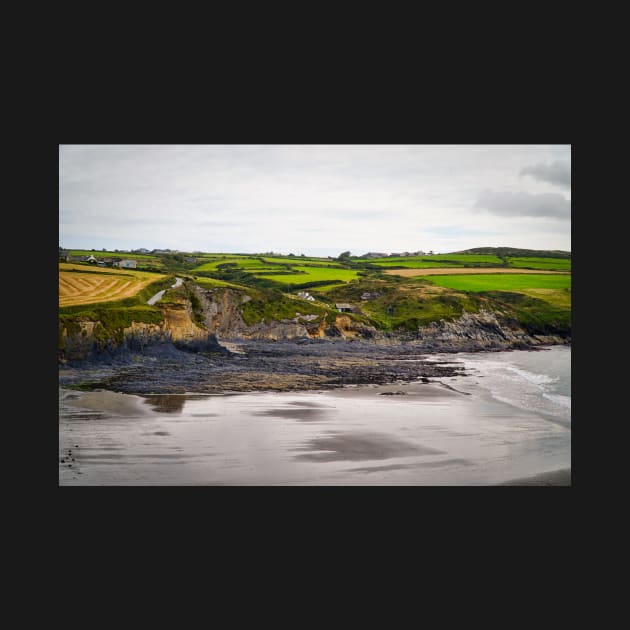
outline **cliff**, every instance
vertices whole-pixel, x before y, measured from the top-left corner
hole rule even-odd
[[[196,352],[229,352],[220,345],[220,340],[278,341],[328,339],[372,339],[381,342],[413,341],[421,350],[448,352],[523,348],[546,344],[570,343],[570,325],[536,318],[532,313],[541,312],[536,303],[523,302],[519,297],[518,308],[529,305],[533,310],[515,311],[510,303],[487,300],[470,312],[457,302],[460,311],[451,316],[420,324],[413,317],[395,330],[384,331],[370,324],[370,318],[360,313],[352,315],[341,314],[321,303],[315,304],[291,298],[281,294],[221,287],[205,288],[189,284],[155,307],[115,308],[72,317],[59,316],[59,358],[60,362],[103,357],[123,351],[138,352],[153,344],[171,344],[180,349]]]
[[[142,310],[135,313],[131,308],[125,313],[126,317],[117,320],[109,317],[92,318],[80,315],[74,318],[64,318],[59,320],[59,358],[60,362],[96,358],[126,351],[140,351],[148,345],[161,344],[172,344],[179,348],[192,351],[228,352],[218,344],[215,336],[194,322],[191,303],[187,302],[169,303],[158,307],[153,321],[136,321],[147,318]]]
[[[474,313],[464,312],[459,318],[452,321],[441,320],[419,328],[414,337],[419,341],[421,346],[430,351],[455,352],[460,351],[466,352],[484,350],[516,349],[542,345],[561,344],[570,343],[571,337],[565,334],[537,334],[533,332],[517,320],[498,313],[484,310]]]
[[[268,302],[271,306],[266,313],[258,314],[253,308],[247,323],[243,314],[255,300],[249,293],[233,289],[206,289],[195,287],[195,292],[199,299],[204,323],[208,331],[219,338],[232,339],[268,340],[273,341],[283,340],[336,337],[349,338],[372,338],[378,333],[374,327],[360,323],[347,316],[338,315],[330,310],[286,298],[275,302]]]

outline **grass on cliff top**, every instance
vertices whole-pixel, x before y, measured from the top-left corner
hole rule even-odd
[[[401,329],[411,331],[441,319],[450,320],[460,317],[464,311],[471,312],[477,312],[481,303],[478,299],[461,294],[420,292],[397,289],[393,291],[389,291],[380,297],[361,304],[360,308],[378,327],[387,330],[397,330]]]
[[[328,322],[332,321],[337,313],[333,310],[304,301],[294,300],[275,290],[254,290],[249,294],[254,298],[241,306],[243,321],[249,326],[263,322],[267,323],[284,319],[294,319],[298,312],[302,315],[318,315],[313,322],[318,323],[322,321],[324,315],[328,314]]]
[[[552,302],[518,292],[494,291],[478,292],[480,298],[487,300],[492,310],[499,310],[516,321],[530,334],[556,334],[571,335],[571,309],[552,303]]]
[[[334,302],[348,302],[359,308],[370,323],[379,329],[389,331],[415,331],[419,327],[441,319],[455,319],[461,316],[464,311],[476,312],[482,302],[475,296],[451,291],[425,283],[411,282],[396,278],[395,280],[369,279],[331,289],[325,295],[325,299]],[[363,301],[362,296],[366,292],[371,294],[369,299]]]
[[[541,288],[525,289],[518,292],[511,292],[491,290],[466,292],[439,286],[425,278],[411,281],[401,278],[393,281],[381,279],[365,280],[331,289],[321,297],[333,302],[348,302],[359,308],[376,328],[389,331],[415,331],[420,327],[442,319],[447,320],[457,319],[465,312],[477,312],[481,309],[498,312],[509,319],[518,320],[531,334],[571,334],[570,288],[552,289]],[[370,293],[369,299],[362,300],[363,293]],[[489,276],[480,276],[483,280]]]

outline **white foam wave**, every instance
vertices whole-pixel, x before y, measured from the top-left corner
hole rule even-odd
[[[542,387],[549,384],[556,383],[558,380],[558,378],[543,374],[530,372],[529,371],[518,368],[512,366],[508,366],[507,369],[517,374],[527,381],[531,383]]]

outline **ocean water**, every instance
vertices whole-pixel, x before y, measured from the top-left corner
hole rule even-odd
[[[463,364],[470,376],[462,378],[450,379],[458,389],[465,391],[473,391],[477,386],[496,399],[519,408],[539,413],[548,418],[571,424],[571,348],[567,346],[554,346],[539,350],[519,350],[507,352],[463,354],[454,355],[454,362]],[[442,358],[434,357],[435,360],[444,360],[444,354]]]
[[[412,383],[304,392],[133,396],[104,391],[76,392],[59,388],[59,485],[489,485],[571,467],[570,375],[571,349],[566,347],[553,347],[548,350],[446,355],[434,355],[431,360],[462,363],[470,375],[446,378],[430,384]]]

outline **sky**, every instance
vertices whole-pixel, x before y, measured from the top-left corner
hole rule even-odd
[[[422,250],[446,253],[477,247],[502,246],[535,249],[571,249],[571,145],[59,145],[59,245],[74,249],[168,249],[184,251],[303,254],[317,256],[335,256],[346,250],[356,256],[373,250],[386,253]]]

